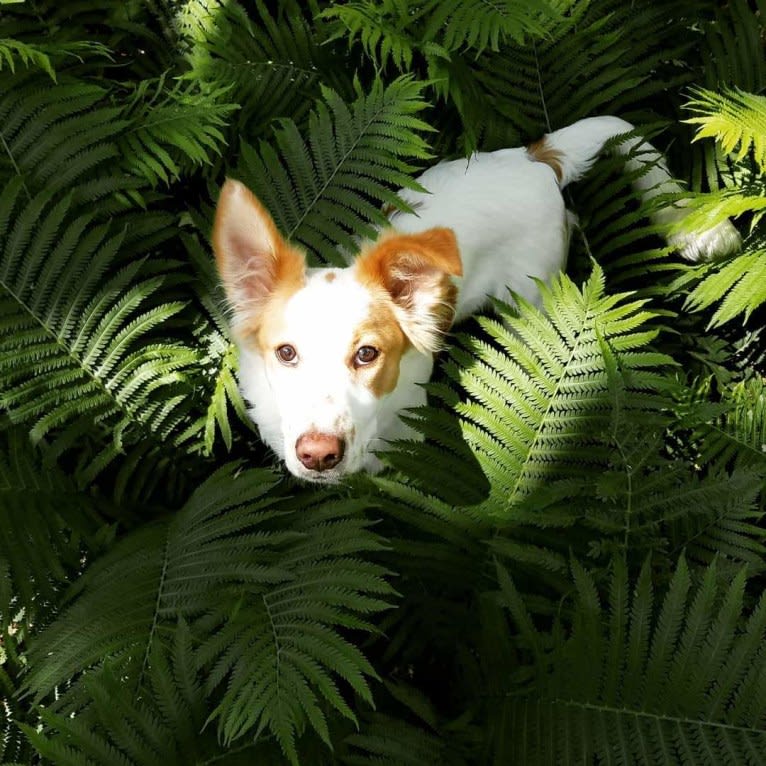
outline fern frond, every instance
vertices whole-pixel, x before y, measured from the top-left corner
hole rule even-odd
[[[703,88],[696,88],[691,91],[693,97],[686,103],[686,108],[699,116],[690,118],[685,121],[698,126],[694,141],[712,137],[720,143],[725,152],[733,154],[737,161],[743,160],[751,150],[761,172],[766,172],[766,97],[743,91],[738,88],[724,88],[719,93]]]
[[[204,377],[209,384],[209,399],[200,420],[192,424],[182,440],[188,437],[196,439],[202,434],[202,454],[212,454],[219,433],[228,452],[232,450],[233,442],[232,415],[236,415],[236,423],[253,433],[254,423],[247,413],[247,409],[236,381],[236,374],[238,367],[238,347],[231,341],[224,309],[225,303],[221,294],[220,281],[211,259],[197,237],[184,235],[183,242],[196,274],[195,285],[202,311],[199,317],[199,329],[195,331],[206,354],[199,364],[205,372]]]
[[[279,3],[273,11],[261,0],[250,5],[250,16],[242,5],[217,1],[210,3],[188,3],[178,12],[179,26],[190,42],[186,57],[190,68],[183,79],[204,83],[212,90],[226,89],[226,98],[241,106],[234,118],[236,131],[232,134],[232,144],[242,140],[250,141],[265,134],[272,119],[283,117],[302,123],[319,91],[320,81],[344,93],[351,90],[351,75],[338,67],[331,48],[323,43],[319,31],[307,16],[313,9],[292,1]]]
[[[346,700],[346,690],[353,690],[364,702],[373,703],[368,679],[376,677],[376,672],[358,648],[337,631],[341,628],[370,631],[369,617],[388,606],[383,599],[393,592],[383,578],[386,571],[361,555],[381,548],[380,541],[366,530],[368,523],[357,515],[358,502],[342,501],[301,509],[301,516],[293,519],[289,532],[295,539],[278,564],[285,576],[275,580],[272,588],[255,595],[246,609],[234,600],[210,614],[205,628],[212,633],[199,652],[202,661],[211,667],[208,689],[224,688],[222,699],[210,718],[217,720],[220,737],[228,743],[253,731],[271,730],[287,758],[297,765],[296,732],[308,725],[331,747],[326,710],[331,710],[356,723],[356,716]]]
[[[91,704],[68,716],[41,709],[42,731],[24,725],[26,736],[41,756],[56,764],[111,764],[123,766],[141,766],[188,763],[201,764],[229,762],[227,750],[220,745],[214,732],[205,728],[205,707],[189,629],[182,620],[176,630],[172,644],[167,649],[158,645],[153,646],[149,663],[149,690],[139,698],[123,681],[116,670],[108,665],[86,679],[85,684]],[[272,763],[275,748],[266,744],[244,748],[238,752],[240,757],[253,759],[260,763]]]
[[[179,179],[186,166],[208,165],[225,150],[226,139],[223,132],[228,122],[230,114],[238,108],[236,104],[225,102],[227,88],[202,90],[197,83],[179,82],[169,88],[164,76],[155,81],[144,80],[139,83],[125,110],[124,117],[132,122],[131,127],[124,132],[121,142],[127,165],[134,174],[144,177],[153,187],[160,183],[166,184]]]
[[[34,66],[43,70],[55,81],[56,77],[50,58],[45,51],[39,46],[24,43],[18,40],[6,38],[0,38],[0,72],[5,65],[13,73],[16,69],[17,61],[28,68]]]
[[[12,766],[31,762],[32,754],[21,730],[18,725],[25,720],[28,712],[25,705],[20,704],[18,697],[18,677],[23,674],[24,658],[19,650],[23,640],[23,632],[16,630],[16,626],[3,627],[2,636],[3,642],[0,648],[0,763]],[[0,584],[5,576],[0,568]],[[0,601],[4,600],[0,589]]]
[[[110,424],[118,450],[125,431],[136,423],[165,440],[175,425],[175,412],[158,395],[167,394],[182,380],[182,370],[196,362],[196,352],[178,345],[149,342],[147,336],[183,308],[182,302],[159,303],[155,296],[162,283],[162,277],[137,278],[140,262],[132,263],[104,281],[105,274],[114,262],[123,237],[110,233],[108,225],[96,225],[92,215],[71,215],[72,195],[53,201],[53,192],[42,192],[27,203],[23,196],[24,182],[19,178],[7,185],[0,196],[0,221],[14,221],[10,227],[2,226],[0,237],[0,400],[14,422],[30,424],[32,437],[39,440],[52,429],[88,414],[93,421]]]
[[[0,576],[6,583],[0,590],[6,596],[0,603],[0,631],[8,628],[15,616],[21,613],[26,623],[43,622],[57,592],[79,568],[85,545],[98,526],[92,506],[63,473],[53,467],[44,467],[41,455],[34,450],[19,430],[0,431],[0,506],[2,510],[2,522],[0,526]]]
[[[480,323],[498,346],[477,338],[461,337],[461,347],[453,350],[444,371],[468,396],[456,409],[461,418],[464,436],[476,455],[493,489],[486,507],[504,516],[533,491],[548,483],[580,475],[584,471],[600,471],[605,466],[606,454],[597,441],[609,428],[612,388],[605,349],[617,357],[626,385],[627,398],[623,406],[649,412],[658,406],[650,394],[661,382],[660,369],[673,361],[668,357],[644,349],[658,333],[648,325],[653,315],[643,307],[644,301],[627,301],[627,295],[605,296],[602,270],[597,265],[581,292],[565,275],[559,278],[550,289],[542,285],[544,313],[520,301],[520,313],[517,317],[509,306],[499,307],[501,321],[481,318]]]
[[[117,139],[128,126],[127,121],[121,119],[119,107],[104,105],[107,93],[103,87],[64,77],[52,88],[48,79],[30,75],[13,77],[0,74],[0,168],[5,178],[22,177],[29,197],[44,189],[51,194],[65,194],[74,186],[81,201],[90,202],[104,194],[97,176],[106,174],[109,163],[114,164],[118,157]],[[123,190],[131,186],[120,178],[119,188]],[[114,167],[108,170],[114,177]]]
[[[128,656],[140,675],[156,642],[162,642],[179,616],[187,619],[217,605],[231,583],[266,583],[281,576],[268,561],[290,535],[258,534],[278,513],[273,507],[277,498],[266,496],[275,483],[275,477],[267,471],[250,470],[238,475],[238,464],[227,464],[207,480],[174,517],[143,527],[116,545],[105,557],[95,562],[78,582],[80,597],[38,640],[30,655],[41,659],[26,685],[39,699],[55,685],[109,656],[124,662]],[[139,675],[132,676],[135,687]]]
[[[705,33],[705,44],[702,48],[704,70],[704,83],[707,89],[734,88],[754,93],[760,93],[766,80],[766,63],[760,54],[763,32],[766,25],[763,16],[761,3],[750,4],[747,0],[732,0],[724,6],[715,5],[712,17],[702,26]]]
[[[657,93],[659,88],[679,85],[687,78],[675,68],[665,66],[691,44],[669,2],[642,3],[630,5],[602,0],[559,5],[558,24],[553,14],[546,35],[529,46],[511,46],[497,53],[487,52],[473,65],[474,75],[484,94],[478,102],[482,113],[467,116],[469,124],[477,120],[477,133],[484,129],[493,139],[493,149],[540,137],[542,133],[571,124],[574,120],[600,113],[623,114],[635,109],[638,102]],[[653,122],[651,113],[644,112],[641,122]],[[638,122],[634,112],[631,116],[632,122]]]
[[[402,0],[384,0],[380,2],[360,1],[331,6],[323,10],[322,17],[331,21],[331,39],[347,38],[350,45],[358,39],[367,55],[381,68],[391,63],[401,72],[411,71],[415,52],[420,49],[428,55],[438,55],[449,58],[448,52],[433,42],[429,48],[419,33],[418,23],[428,11],[428,6],[413,9],[412,4]]]
[[[766,469],[766,385],[762,379],[755,377],[725,389],[722,394],[723,411],[703,421],[689,423],[700,441],[701,463],[727,466],[733,464],[741,467],[762,470]]]
[[[677,279],[671,288],[676,290],[687,283],[692,279],[701,275],[701,279],[686,296],[684,307],[691,311],[702,311],[717,303],[721,303],[713,313],[708,323],[708,327],[716,327],[727,323],[740,316],[746,321],[756,309],[766,301],[766,249],[758,246],[723,262],[699,267],[694,267]]]
[[[426,39],[437,39],[449,52],[466,48],[475,51],[478,57],[487,47],[496,52],[503,45],[512,41],[522,46],[530,38],[542,38],[551,30],[569,5],[575,5],[579,0],[570,0],[566,2],[550,2],[546,0],[501,0],[497,3],[486,0],[446,0],[432,0],[427,7],[429,16],[426,28]]]
[[[437,763],[446,766],[461,766],[466,763],[443,739],[411,724],[383,714],[377,714],[364,724],[361,731],[345,738],[344,743],[349,749],[348,753],[342,756],[340,762],[346,766],[425,766]]]
[[[660,605],[652,584],[648,560],[635,584],[630,586],[624,565],[615,560],[610,580],[607,606],[602,606],[594,579],[577,562],[572,564],[572,573],[576,591],[571,630],[557,626],[550,636],[551,652],[534,653],[534,679],[525,693],[501,701],[499,717],[510,730],[496,756],[500,762],[563,763],[575,751],[587,762],[615,757],[624,763],[692,763],[713,765],[724,761],[762,763],[766,737],[762,714],[766,689],[760,674],[751,672],[763,662],[763,642],[766,635],[766,597],[762,596],[751,610],[744,607],[745,570],[740,571],[729,585],[720,581],[715,563],[706,569],[699,584],[693,588],[687,563],[681,557]],[[528,648],[542,639],[514,602],[504,595],[505,604],[514,609],[514,621],[528,627],[521,637]]]
[[[428,158],[427,145],[419,134],[431,128],[415,115],[426,106],[421,96],[423,84],[409,78],[400,78],[386,86],[377,80],[367,95],[358,90],[356,100],[348,106],[334,91],[323,89],[324,101],[319,101],[309,121],[308,140],[304,140],[293,121],[283,121],[275,134],[275,146],[262,142],[257,150],[243,144],[242,161],[237,172],[269,209],[283,234],[307,247],[313,259],[340,265],[345,263],[337,248],[350,254],[357,249],[356,236],[375,238],[373,224],[386,225],[386,220],[378,207],[383,202],[400,209],[406,207],[393,190],[399,187],[418,188],[409,174],[415,169],[411,162]]]
[[[381,541],[369,531],[356,503],[326,503],[293,512],[276,507],[275,476],[266,470],[245,470],[230,462],[206,481],[174,516],[136,530],[91,567],[78,584],[79,598],[41,635],[31,649],[27,688],[38,700],[56,684],[110,657],[135,690],[145,682],[153,649],[169,640],[178,617],[194,621],[193,630],[202,645],[199,662],[210,670],[206,685],[220,699],[212,717],[219,720],[219,734],[227,743],[250,732],[268,730],[275,736],[286,755],[295,761],[295,735],[307,721],[327,741],[324,703],[351,718],[355,718],[337,683],[339,679],[370,702],[367,678],[376,674],[360,650],[339,634],[338,628],[372,629],[366,617],[388,606],[382,599],[392,594],[381,567],[363,559],[363,554],[381,549]]]

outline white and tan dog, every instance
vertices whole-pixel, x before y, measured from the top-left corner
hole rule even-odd
[[[349,473],[380,468],[374,452],[388,440],[414,436],[398,416],[400,410],[426,402],[422,384],[430,378],[434,356],[451,324],[486,306],[490,297],[508,299],[508,288],[534,303],[539,296],[533,277],[547,282],[565,266],[572,218],[566,209],[560,190],[587,171],[607,141],[634,128],[620,118],[604,116],[586,119],[549,134],[531,146],[476,154],[471,159],[440,163],[417,179],[429,193],[399,192],[416,213],[395,213],[392,228],[364,248],[347,268],[307,268],[302,250],[283,239],[267,211],[242,183],[230,180],[224,184],[217,207],[213,241],[218,266],[233,313],[232,331],[240,349],[240,385],[264,441],[281,457],[292,474],[314,482],[334,482]],[[645,198],[681,190],[664,168],[659,155],[650,145],[631,138],[615,150],[634,154],[626,166],[645,171],[636,183]],[[731,250],[740,242],[736,231],[729,222],[674,243],[685,257],[695,260]],[[683,216],[683,209],[667,207],[652,216],[657,223],[668,223]]]

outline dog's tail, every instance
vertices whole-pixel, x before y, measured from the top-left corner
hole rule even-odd
[[[561,188],[580,178],[590,169],[609,140],[635,130],[633,125],[615,116],[602,116],[584,119],[549,134],[526,148],[532,159],[546,163],[554,169]],[[634,186],[646,202],[659,195],[682,192],[681,187],[671,176],[661,154],[650,144],[639,138],[632,137],[614,145],[614,152],[627,157],[626,170],[635,174]],[[727,220],[709,229],[691,234],[669,234],[668,240],[686,259],[697,261],[732,252],[740,246],[741,238],[732,224]],[[669,225],[678,222],[687,215],[682,205],[677,203],[657,210],[651,214],[651,220],[656,224]]]

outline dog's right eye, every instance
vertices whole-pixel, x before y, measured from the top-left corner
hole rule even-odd
[[[294,347],[288,344],[280,345],[276,350],[276,355],[281,362],[285,364],[295,364],[297,360],[297,352]]]

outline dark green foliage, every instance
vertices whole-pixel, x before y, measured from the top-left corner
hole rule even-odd
[[[623,763],[764,764],[766,733],[763,728],[764,692],[763,644],[766,631],[766,599],[762,596],[752,608],[745,608],[746,570],[741,570],[724,585],[715,564],[699,572],[699,584],[692,587],[692,573],[682,557],[673,571],[663,598],[657,597],[651,579],[651,563],[647,559],[634,585],[629,582],[623,562],[615,560],[607,588],[608,604],[602,607],[593,577],[577,561],[572,564],[575,618],[569,630],[556,621],[548,637],[535,631],[508,574],[499,570],[500,598],[513,616],[524,648],[533,658],[535,673],[529,691],[513,687],[491,714],[503,718],[497,729],[504,729],[500,762],[536,764],[575,762],[599,762],[612,757]]]
[[[0,764],[113,765],[267,764],[431,766],[569,764],[762,764],[766,757],[766,601],[764,326],[764,3],[648,0],[382,1],[134,0],[127,2],[0,2]],[[619,156],[606,157],[566,197],[579,219],[567,274],[545,289],[544,313],[526,304],[503,305],[455,329],[428,388],[429,404],[404,415],[424,438],[389,445],[379,477],[357,476],[330,492],[295,483],[260,444],[236,385],[237,358],[209,245],[214,200],[226,175],[243,179],[259,195],[286,236],[306,247],[313,264],[341,264],[385,222],[384,207],[407,209],[396,193],[436,159],[517,144],[590,114],[625,116],[662,148],[688,188],[686,228],[733,216],[744,238],[743,252],[711,264],[683,265],[652,225]]]

